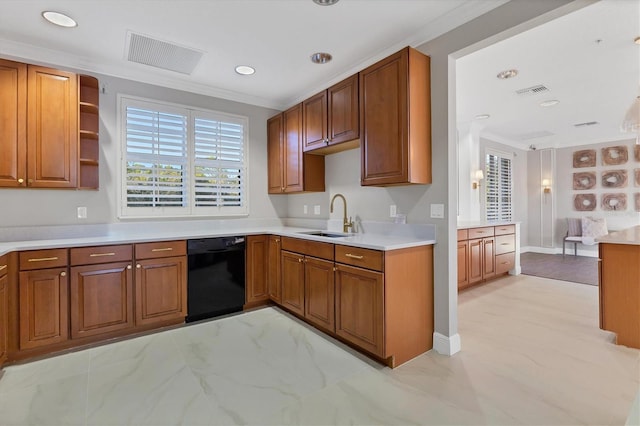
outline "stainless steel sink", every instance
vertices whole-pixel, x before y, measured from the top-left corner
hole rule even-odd
[[[317,236],[332,238],[337,238],[350,236],[348,234],[332,233],[333,232],[323,231],[311,231],[309,232],[305,231],[303,232],[297,232],[300,234],[310,235]]]

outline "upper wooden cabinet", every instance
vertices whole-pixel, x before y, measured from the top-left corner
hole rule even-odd
[[[430,57],[408,47],[359,72],[361,160],[361,186],[382,186],[431,183],[430,69]]]
[[[268,120],[268,193],[273,194],[317,191],[322,193],[325,189],[324,180],[324,156],[303,153],[302,142],[302,135],[303,115],[302,104],[298,104],[283,113]]]
[[[98,83],[95,78],[58,70],[0,59],[0,123],[0,149],[3,153],[0,163],[0,187],[61,188],[98,188]]]
[[[9,297],[8,278],[7,274],[8,270],[8,255],[0,256],[0,368],[7,358],[9,317],[8,313],[9,305]]]
[[[303,102],[304,128],[304,151],[313,151],[320,154],[327,154],[357,147],[359,143],[359,109],[358,86],[358,75],[356,74],[346,79],[308,99]]]

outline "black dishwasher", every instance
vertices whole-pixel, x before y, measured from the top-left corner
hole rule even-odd
[[[239,236],[187,240],[188,266],[188,302],[186,322],[191,322],[239,311],[243,310],[243,305],[245,301],[245,236]]]

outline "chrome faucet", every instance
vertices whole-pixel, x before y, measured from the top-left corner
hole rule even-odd
[[[331,200],[330,208],[330,212],[333,213],[333,209],[334,209],[333,205],[336,198],[340,197],[343,201],[344,206],[343,221],[343,232],[348,233],[350,228],[354,229],[353,228],[354,224],[350,216],[347,220],[347,203],[346,199],[343,195],[338,193],[333,196]]]

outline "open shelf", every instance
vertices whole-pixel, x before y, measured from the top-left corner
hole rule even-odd
[[[97,79],[93,77],[84,75],[79,75],[79,133],[80,145],[78,174],[79,186],[80,189],[98,189],[99,185],[99,84]]]

